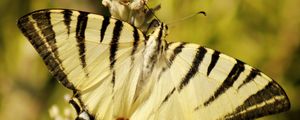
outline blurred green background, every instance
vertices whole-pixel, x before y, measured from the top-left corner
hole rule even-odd
[[[300,45],[300,0],[150,0],[149,6],[154,6],[161,2],[162,9],[156,14],[160,20],[169,23],[170,31],[168,38],[171,41],[182,41],[198,43],[207,47],[215,49],[241,60],[259,69],[276,80],[285,90],[291,101],[291,110],[287,112],[265,117],[260,119],[272,120],[297,119],[300,115]],[[100,0],[0,0],[0,104],[0,115],[2,120],[32,120],[49,119],[48,110],[54,104],[58,104],[60,107],[68,104],[63,97],[65,93],[71,93],[50,76],[46,68],[41,59],[30,44],[17,28],[16,22],[19,17],[35,10],[46,8],[69,8],[100,13],[108,13],[104,10]],[[186,16],[196,13],[201,10],[206,11],[207,17],[200,15],[179,22],[175,22]]]

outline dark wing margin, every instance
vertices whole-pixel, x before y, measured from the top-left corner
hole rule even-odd
[[[239,106],[231,113],[226,115],[225,118],[228,119],[233,120],[246,119],[251,119],[258,118],[264,116],[278,113],[288,111],[290,108],[290,103],[288,98],[286,94],[282,88],[273,80],[274,81],[269,82],[264,88],[260,90],[256,93],[250,96],[245,100],[243,104]]]
[[[52,26],[50,19],[50,14],[52,13],[48,10],[40,10],[28,14],[24,16],[19,19],[17,24],[19,28],[22,32],[28,39],[40,55],[45,62],[49,70],[55,78],[61,82],[64,86],[74,91],[77,91],[72,83],[70,83],[68,79],[66,74],[63,72],[64,68],[60,65],[61,61],[58,56],[56,42],[55,36],[55,32],[53,31]]]
[[[26,15],[22,17],[18,20],[17,25],[21,31],[34,47],[37,51],[44,61],[48,69],[51,73],[61,84],[67,88],[72,90],[77,100],[78,98],[78,104],[70,100],[70,104],[72,104],[78,113],[79,108],[77,107],[81,106],[81,112],[87,112],[90,118],[93,118],[93,115],[88,112],[88,110],[85,110],[83,106],[85,106],[82,101],[80,97],[80,93],[78,89],[73,85],[68,78],[66,73],[64,72],[65,68],[62,65],[62,61],[59,57],[58,51],[58,47],[56,44],[56,35],[53,29],[53,25],[51,22],[51,14],[52,14],[50,9],[41,10],[35,11]],[[84,56],[85,52],[84,39],[84,33],[86,22],[83,17],[87,17],[88,13],[79,11],[81,13],[78,17],[78,21],[77,25],[76,34],[78,45],[80,55],[83,68],[85,67],[85,60]],[[64,15],[63,21],[67,29],[67,33],[70,34],[70,26],[71,18],[73,11],[66,9],[56,9],[63,11],[60,13]]]

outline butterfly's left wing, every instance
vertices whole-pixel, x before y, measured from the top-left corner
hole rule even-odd
[[[64,86],[72,90],[75,94],[73,104],[79,113],[89,113],[91,117],[98,119],[110,119],[129,116],[126,111],[130,111],[131,105],[133,101],[137,83],[141,70],[142,53],[145,39],[143,33],[133,26],[125,22],[108,17],[103,16],[86,12],[66,9],[45,9],[32,12],[20,18],[18,22],[18,26],[34,47],[43,59],[49,70],[55,78],[61,82]]]
[[[160,119],[184,120],[185,119],[202,119],[206,120],[215,119],[251,119],[288,110],[291,107],[287,96],[283,89],[273,80],[258,70],[238,60],[214,50],[194,44],[174,42],[176,43],[169,43],[164,57],[161,61],[167,61],[167,67],[158,67],[157,71],[160,71],[157,77],[157,81],[148,102],[145,105],[144,109],[139,110],[144,113],[149,112],[149,118]],[[147,111],[150,107],[154,111]]]

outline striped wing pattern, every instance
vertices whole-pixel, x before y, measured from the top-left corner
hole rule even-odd
[[[110,114],[113,109],[121,111],[131,111],[121,109],[121,107],[127,108],[125,103],[131,103],[134,98],[130,98],[135,92],[134,86],[136,84],[138,77],[137,75],[141,72],[140,67],[142,65],[135,61],[141,61],[141,49],[144,45],[144,37],[142,33],[134,27],[124,22],[106,17],[85,12],[61,9],[52,9],[50,10],[40,10],[26,15],[19,20],[18,25],[25,36],[29,39],[31,43],[38,52],[45,62],[48,68],[55,78],[61,82],[66,87],[74,91],[75,95],[82,103],[81,107],[85,106],[90,113],[97,113],[98,118],[112,119]],[[119,108],[118,109],[112,108],[112,99],[114,99],[114,103],[120,103],[120,105],[113,105]],[[124,115],[130,113],[119,113]],[[132,81],[126,81],[126,79],[130,79]]]
[[[143,75],[145,55],[147,52],[148,43],[141,31],[125,22],[107,17],[80,11],[64,9],[48,9],[33,12],[19,19],[18,26],[41,56],[52,74],[58,80],[66,87],[73,90],[78,106],[75,105],[78,114],[83,111],[89,114],[90,119],[118,119],[143,120],[147,119],[151,120],[216,119],[250,119],[280,112],[286,111],[290,108],[290,104],[286,94],[280,86],[270,78],[256,69],[240,61],[214,50],[190,43],[173,42],[165,44],[159,44],[159,48],[163,48],[161,53],[151,73],[147,78],[149,84],[139,87]],[[153,34],[149,36],[163,42],[164,25],[157,28],[159,34]]]
[[[162,116],[168,119],[176,119],[180,120],[187,119],[203,119],[207,120],[212,119],[252,119],[267,115],[286,111],[291,107],[287,96],[281,87],[273,80],[258,70],[238,60],[214,50],[194,44],[176,42],[174,43],[169,43],[165,55],[169,65],[167,68],[162,68],[162,74],[156,88],[156,92],[160,92],[161,95],[154,97],[153,101],[159,101],[156,99],[160,99],[159,106],[156,111],[156,116]],[[152,104],[149,101],[149,106]]]

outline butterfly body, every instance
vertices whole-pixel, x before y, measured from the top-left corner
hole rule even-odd
[[[216,119],[251,119],[288,110],[291,107],[287,96],[281,87],[269,77],[258,70],[240,61],[219,52],[193,43],[175,42],[168,42],[164,39],[167,35],[167,26],[161,22],[152,33],[146,36],[139,30],[135,27],[123,21],[86,12],[64,9],[47,9],[33,12],[20,18],[18,22],[18,26],[34,47],[43,59],[49,70],[55,78],[59,80],[64,86],[70,89],[74,92],[74,96],[70,103],[75,107],[78,114],[78,118],[85,119],[114,120],[118,119],[141,120],[182,120],[197,119],[201,120]]]

